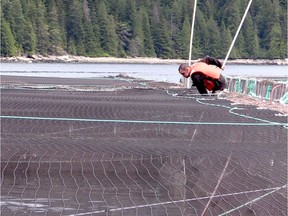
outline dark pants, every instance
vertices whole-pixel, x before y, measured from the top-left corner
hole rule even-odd
[[[226,85],[226,81],[224,76],[220,74],[220,78],[218,80],[212,79],[204,75],[203,73],[199,72],[194,72],[191,77],[193,84],[194,87],[195,85],[200,94],[208,94],[207,90],[204,84],[204,80],[206,79],[213,82],[214,86],[213,90],[212,88],[212,93],[214,93],[219,90],[221,91],[225,89]]]

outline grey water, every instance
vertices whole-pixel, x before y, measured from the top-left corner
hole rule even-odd
[[[177,71],[179,66],[178,64],[126,64],[88,63],[1,63],[0,66],[1,75],[20,76],[52,77],[71,78],[86,78],[113,77],[118,75],[122,75],[149,80],[163,81],[167,82],[176,83],[180,82],[181,76]],[[225,69],[222,74],[228,76],[251,77],[260,77],[282,79],[287,80],[288,74],[288,67],[285,65],[239,65],[227,64]]]

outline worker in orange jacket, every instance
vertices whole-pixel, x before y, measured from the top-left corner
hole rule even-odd
[[[213,94],[217,91],[221,91],[225,89],[226,85],[226,81],[225,77],[221,74],[222,70],[222,66],[221,62],[214,58],[209,56],[208,56],[203,59],[198,62],[197,62],[190,66],[188,64],[184,63],[180,65],[178,70],[181,75],[186,78],[187,78],[191,77],[193,84],[194,87],[195,85],[200,94],[208,94],[208,91],[212,91]]]

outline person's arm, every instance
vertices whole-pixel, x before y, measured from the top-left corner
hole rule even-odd
[[[205,58],[200,61],[201,62],[203,62],[209,65],[214,65],[220,68],[222,68],[222,63],[218,60],[212,57],[208,56],[205,57]]]
[[[196,72],[194,73],[193,73],[191,77],[193,84],[194,87],[195,85],[197,89],[200,94],[208,94],[207,90],[204,84],[204,75],[200,72]]]

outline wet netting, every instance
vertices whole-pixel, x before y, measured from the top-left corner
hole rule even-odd
[[[203,215],[237,215],[242,216],[261,215],[282,216],[287,215],[287,117],[273,111],[252,106],[237,105],[216,96],[199,96],[195,90],[190,91],[168,84],[142,80],[106,78],[100,79],[67,79],[10,77],[2,76],[1,105],[1,216],[22,215],[80,215],[123,215],[127,216],[144,215]]]

